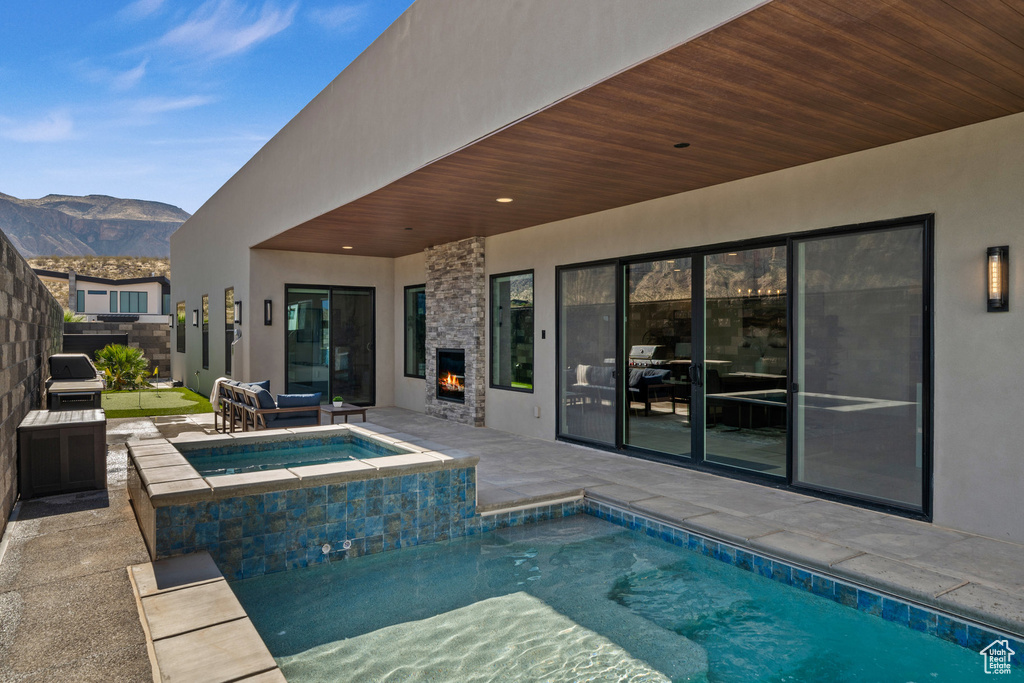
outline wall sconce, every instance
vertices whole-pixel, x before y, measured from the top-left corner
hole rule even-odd
[[[1008,246],[987,248],[987,312],[1003,312],[1008,311]]]
[[[199,327],[199,309],[193,309],[192,314],[192,327]]]
[[[264,325],[268,326],[272,325],[272,300],[266,299],[264,302]]]
[[[239,299],[234,302],[234,324],[241,324],[242,320],[242,303]]]

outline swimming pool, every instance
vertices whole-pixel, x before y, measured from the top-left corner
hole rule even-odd
[[[301,438],[289,434],[276,439],[256,441],[244,441],[205,447],[194,444],[179,444],[178,448],[193,467],[203,476],[211,476],[291,468],[346,460],[367,459],[390,455],[409,454],[411,450],[360,435],[351,430],[339,435]]]
[[[480,536],[239,581],[231,586],[289,680],[458,681],[492,680],[497,671],[503,681],[629,680],[634,681],[959,681],[986,680],[978,653],[687,550],[582,514],[570,519],[499,530]]]

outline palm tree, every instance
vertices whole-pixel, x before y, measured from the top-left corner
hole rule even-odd
[[[115,390],[135,389],[147,386],[148,362],[140,349],[117,344],[111,344],[96,352],[96,365],[106,376],[108,387]]]

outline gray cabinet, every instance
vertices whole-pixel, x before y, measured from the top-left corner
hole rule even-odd
[[[88,410],[31,411],[18,427],[19,457],[19,482],[20,494],[24,498],[83,490],[106,488],[106,419],[103,409]]]

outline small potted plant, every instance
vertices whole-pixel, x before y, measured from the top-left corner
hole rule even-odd
[[[339,408],[343,406],[343,398],[340,396],[334,396],[332,402],[334,407],[339,407]]]

